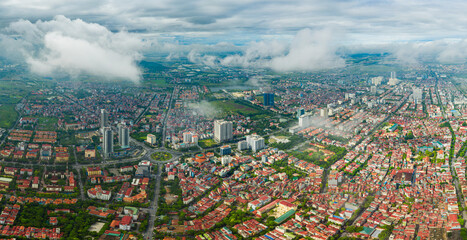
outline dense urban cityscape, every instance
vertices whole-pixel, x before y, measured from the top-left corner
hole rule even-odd
[[[372,74],[345,69],[316,73],[279,74],[219,68],[205,68],[191,64],[176,64],[165,69],[160,74],[169,76],[176,69],[184,69],[190,82],[178,83],[182,78],[149,79],[140,86],[124,83],[113,85],[92,82],[60,81],[39,78],[24,80],[25,84],[5,85],[2,89],[2,139],[0,153],[2,175],[0,179],[2,212],[0,219],[0,234],[5,237],[58,239],[65,238],[134,239],[173,238],[220,239],[443,239],[463,236],[465,229],[465,209],[467,188],[465,154],[467,147],[467,114],[464,82],[465,66],[425,65]],[[228,81],[235,76],[246,83],[235,86]],[[259,79],[260,84],[249,84],[250,79]],[[218,78],[227,79],[219,83]]]
[[[295,0],[189,1],[167,0],[151,1],[95,0],[1,0],[0,5],[0,239],[139,240],[354,240],[367,239],[390,240],[467,240],[467,35],[466,0],[435,1]]]

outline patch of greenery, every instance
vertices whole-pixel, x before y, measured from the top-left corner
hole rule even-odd
[[[451,126],[449,122],[445,122],[441,124],[440,124],[439,128],[440,126],[440,128],[449,127]]]
[[[138,141],[142,142],[146,140],[147,138],[147,134],[150,134],[147,132],[136,132],[138,133],[133,133],[132,132],[131,137]]]
[[[151,155],[151,157],[152,159],[158,161],[166,161],[171,159],[172,158],[172,154],[165,152],[156,152]]]
[[[305,177],[306,174],[303,172],[290,167],[288,163],[288,161],[285,160],[276,162],[272,165],[270,166],[273,168],[277,171],[286,173],[288,178],[291,179],[295,178],[294,177],[294,175],[296,175],[300,177]]]
[[[219,146],[220,144],[216,142],[212,139],[202,139],[201,141],[200,139],[198,143],[200,147],[205,148],[209,148]]]
[[[379,239],[387,239],[391,234],[394,228],[394,226],[392,225],[387,225],[382,227],[384,229],[378,236]]]
[[[6,104],[8,105],[0,105],[0,127],[5,128],[11,128],[14,124],[16,121],[18,117],[18,114],[15,109],[15,106],[11,104]]]
[[[40,116],[42,117],[38,117],[37,129],[39,130],[50,131],[54,131],[57,127],[58,119],[54,117],[46,117]]]
[[[272,116],[272,112],[271,112],[260,107],[243,100],[218,100],[214,101],[209,102],[222,111],[222,115],[239,114],[247,117],[251,117],[252,119],[257,118],[262,118],[268,116]]]

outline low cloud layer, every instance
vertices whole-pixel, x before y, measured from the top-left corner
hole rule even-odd
[[[422,42],[416,42],[397,44],[393,44],[390,46],[388,51],[393,53],[393,55],[399,63],[403,63],[416,64],[426,62],[432,62],[448,64],[458,64],[467,62],[467,39],[458,39],[456,40],[441,40]]]
[[[135,35],[123,31],[115,33],[98,24],[88,23],[78,19],[72,20],[63,16],[56,16],[53,20],[32,22],[25,20],[20,20],[9,25],[2,36],[0,46],[15,44],[32,72],[49,77],[57,73],[68,74],[72,77],[76,77],[82,74],[91,75],[104,78],[108,80],[130,80],[138,83],[140,76],[140,71],[135,63],[142,57],[138,52],[142,50],[143,42]]]
[[[307,29],[298,32],[290,46],[290,49],[286,55],[274,58],[271,62],[271,68],[278,71],[305,71],[327,69],[340,67],[344,66],[344,60],[336,55],[336,48],[333,44],[332,34],[330,30],[313,32]]]
[[[336,47],[333,43],[332,32],[328,30],[312,31],[309,29],[304,29],[297,33],[290,44],[283,41],[276,40],[256,42],[251,43],[242,54],[236,54],[221,58],[210,55],[204,55],[194,51],[190,52],[188,59],[193,62],[210,66],[212,67],[217,65],[250,68],[248,67],[259,68],[269,68],[279,72],[294,71],[311,71],[335,68],[344,66],[345,62],[341,57],[336,54]]]

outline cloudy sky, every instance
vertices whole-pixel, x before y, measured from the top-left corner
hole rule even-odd
[[[198,0],[160,0],[156,1],[138,0],[68,0],[1,0],[0,5],[0,47],[6,57],[22,59],[29,64],[32,71],[44,74],[60,71],[75,74],[84,71],[100,75],[109,74],[113,77],[138,79],[139,71],[134,63],[147,53],[160,52],[174,57],[186,54],[192,61],[209,65],[264,66],[280,71],[311,70],[343,66],[342,60],[336,52],[343,47],[350,49],[380,49],[391,52],[400,60],[415,63],[425,56],[443,62],[464,62],[467,55],[467,14],[467,0],[444,1],[422,0],[326,0]],[[230,50],[240,51],[242,53],[220,58],[206,52]],[[113,59],[119,59],[111,64],[101,62]],[[115,65],[121,70],[113,74]]]

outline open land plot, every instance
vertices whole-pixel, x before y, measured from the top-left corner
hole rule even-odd
[[[0,127],[5,128],[11,128],[17,119],[18,118],[18,114],[15,110],[15,106],[11,104],[0,105]]]

